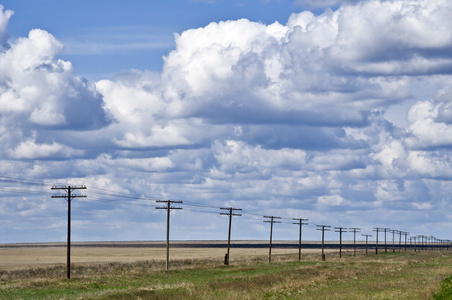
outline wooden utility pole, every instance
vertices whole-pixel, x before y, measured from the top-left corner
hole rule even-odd
[[[366,255],[368,255],[368,237],[370,237],[373,235],[363,234],[361,235],[366,237]]]
[[[339,251],[340,249],[339,253],[341,259],[342,245],[342,233],[344,232],[348,232],[345,230],[343,230],[347,228],[339,227],[334,227],[336,228],[333,228],[337,230],[334,232],[339,232],[340,234],[340,244]]]
[[[78,195],[72,194],[72,190],[86,189],[86,186],[64,186],[56,187],[58,186],[53,186],[52,185],[51,190],[62,190],[66,191],[66,194],[58,195],[52,195],[51,198],[65,198],[68,204],[68,214],[67,221],[68,219],[67,232],[67,277],[69,280],[70,276],[70,266],[71,258],[70,260],[71,250],[71,202],[73,198],[81,198],[81,197],[85,198],[88,196],[84,195]]]
[[[393,245],[392,248],[394,254],[395,252],[395,243],[394,234],[398,232],[398,230],[390,230],[390,231],[393,235]]]
[[[299,225],[299,261],[301,261],[301,247],[302,229],[302,225],[308,225],[308,223],[303,223],[303,221],[309,221],[308,219],[296,218],[291,219],[299,222],[296,222],[291,224]]]
[[[264,218],[266,218],[270,219],[269,221],[265,220],[262,222],[271,223],[270,237],[269,250],[269,263],[271,263],[271,256],[272,242],[272,238],[273,224],[276,223],[282,223],[279,221],[275,221],[275,219],[282,219],[281,217],[269,216],[264,216]]]
[[[322,230],[322,261],[325,261],[324,246],[324,232],[326,231],[330,231],[331,226],[321,225],[317,225],[317,227],[320,227],[316,229],[318,230]]]
[[[358,231],[359,233],[361,229],[359,228],[349,228],[354,234],[354,256],[356,256],[356,234]]]
[[[239,211],[243,210],[240,208],[236,208],[231,207],[227,208],[219,208],[223,210],[228,210],[228,213],[220,213],[220,215],[225,215],[229,216],[229,225],[228,236],[227,253],[225,259],[225,265],[229,265],[230,249],[230,245],[231,229],[232,217],[235,216],[243,216],[240,214],[234,214],[233,211]]]
[[[383,229],[384,228],[374,228],[373,232],[374,231],[376,231],[376,254],[378,254],[378,235],[379,231]]]
[[[424,239],[425,235],[419,235],[417,236],[419,240],[419,247],[420,251],[424,251],[425,250],[424,243]]]
[[[386,233],[389,232],[390,232],[390,228],[382,228],[383,232],[384,230],[385,236],[385,252],[387,252],[387,244]]]
[[[156,207],[156,209],[163,209],[167,210],[167,223],[166,242],[166,270],[170,269],[169,268],[169,241],[170,223],[170,211],[174,209],[183,209],[180,207],[175,207],[171,206],[171,204],[176,203],[183,203],[183,201],[177,200],[156,200],[157,203],[167,203],[166,207]]]

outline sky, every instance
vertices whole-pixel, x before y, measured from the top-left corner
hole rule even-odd
[[[66,241],[67,201],[51,196],[65,191],[51,190],[51,186],[86,185],[87,189],[75,192],[88,197],[72,199],[72,241],[113,241],[164,240],[166,236],[166,214],[155,200],[183,201],[175,205],[183,208],[171,211],[171,240],[227,240],[228,218],[220,215],[222,207],[240,208],[242,216],[233,217],[232,240],[269,239],[269,224],[264,222],[264,216],[282,217],[273,230],[273,240],[297,240],[299,231],[292,218],[310,219],[303,231],[303,239],[321,240],[317,225],[336,227],[361,228],[361,233],[375,235],[374,228],[387,228],[451,240],[452,118],[452,2],[445,0],[316,0],[204,0],[156,1],[108,0],[0,0],[0,243]],[[326,240],[339,240],[339,234],[332,231],[325,235]],[[345,233],[343,239],[353,239],[352,233]]]

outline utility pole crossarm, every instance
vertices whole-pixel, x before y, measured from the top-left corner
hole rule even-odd
[[[242,209],[240,208],[232,208],[234,207],[224,208],[223,207],[219,209],[223,210],[227,210],[230,212],[226,213],[220,213],[220,215],[235,216],[242,216],[242,214],[238,214],[231,212],[234,211],[242,211]]]
[[[272,220],[268,221],[264,220],[263,222],[272,223],[283,223],[280,221],[273,221],[276,219],[282,219],[281,217],[269,216],[264,216],[264,218],[269,218]]]
[[[51,198],[61,198],[68,199],[68,197],[73,198],[85,198],[88,196],[86,195],[76,195],[71,193],[72,190],[76,190],[87,189],[87,187],[83,185],[81,186],[60,186],[62,187],[53,186],[52,185],[51,190],[64,190],[68,193],[66,194],[59,194],[51,195]]]

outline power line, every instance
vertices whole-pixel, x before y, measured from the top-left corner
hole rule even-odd
[[[44,181],[26,179],[22,178],[15,177],[1,176],[0,177],[0,182],[4,182],[11,183],[29,185],[36,185],[43,186],[48,185],[43,182]]]

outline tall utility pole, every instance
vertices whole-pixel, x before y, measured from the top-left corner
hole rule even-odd
[[[231,207],[227,208],[219,208],[223,210],[228,210],[228,213],[220,213],[220,215],[225,215],[229,216],[229,227],[228,236],[227,253],[225,259],[225,265],[229,265],[230,249],[230,244],[231,230],[232,216],[243,216],[240,214],[234,214],[233,211],[239,211],[243,210],[240,208],[236,208]]]
[[[170,222],[170,214],[171,210],[176,209],[183,209],[180,207],[176,207],[170,206],[174,203],[183,203],[183,201],[177,200],[156,200],[157,203],[167,203],[166,207],[156,207],[156,209],[163,209],[167,210],[167,223],[166,242],[166,270],[170,269],[169,268],[169,240]]]
[[[384,230],[385,236],[385,252],[387,252],[387,244],[386,233],[389,232],[390,232],[390,228],[382,228],[383,232]]]
[[[281,217],[269,216],[264,216],[264,218],[266,218],[270,219],[269,221],[265,220],[262,222],[271,223],[270,237],[269,250],[269,263],[271,263],[271,254],[272,242],[272,238],[273,224],[276,223],[282,223],[279,221],[275,221],[275,219],[282,219]]]
[[[366,237],[366,255],[368,255],[368,237],[370,237],[373,235],[363,234],[361,235]]]
[[[399,245],[398,252],[401,252],[401,237],[404,232],[403,231],[399,231]]]
[[[354,234],[354,256],[356,256],[356,234],[358,231],[359,233],[361,229],[359,228],[349,228]]]
[[[340,246],[339,250],[340,248],[339,254],[341,259],[342,245],[342,233],[344,232],[348,232],[345,230],[343,230],[347,228],[340,227],[336,227],[333,229],[336,229],[335,232],[339,232],[340,234]]]
[[[296,222],[291,224],[299,225],[299,261],[301,261],[301,245],[302,229],[302,225],[308,225],[308,223],[303,223],[303,221],[309,221],[308,219],[296,218],[291,219],[299,222]]]
[[[322,261],[325,261],[324,246],[324,232],[326,231],[330,231],[331,226],[321,225],[317,225],[317,227],[320,227],[316,229],[318,230],[322,230]]]
[[[58,186],[53,186],[52,185],[51,190],[62,190],[66,191],[66,194],[60,195],[52,195],[51,198],[65,198],[68,204],[68,212],[67,239],[67,277],[69,280],[70,276],[70,264],[71,244],[71,202],[73,198],[81,198],[81,197],[85,198],[88,196],[84,195],[78,195],[72,194],[72,191],[75,190],[86,189],[86,186],[64,186],[56,187]]]
[[[378,254],[378,235],[379,231],[383,229],[384,228],[374,228],[373,232],[374,231],[376,231],[376,254]]]

